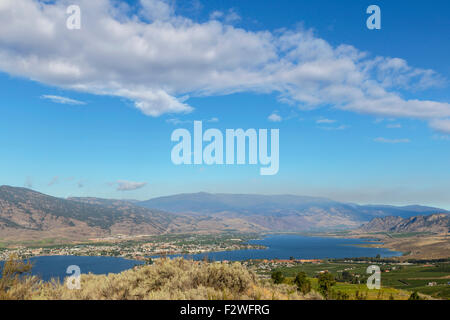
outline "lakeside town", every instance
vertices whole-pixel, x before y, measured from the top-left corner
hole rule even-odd
[[[19,245],[8,248],[0,248],[0,261],[8,259],[9,256],[13,254],[21,259],[25,259],[40,256],[109,256],[135,260],[145,260],[149,257],[157,256],[178,255],[187,255],[206,254],[210,252],[215,252],[254,249],[263,249],[266,247],[259,245],[249,244],[247,241],[257,236],[250,234],[232,235],[230,234],[222,234],[218,235],[169,235],[149,237],[148,239],[119,241],[115,240],[111,241],[105,241],[105,239],[97,239],[88,243],[36,246]]]

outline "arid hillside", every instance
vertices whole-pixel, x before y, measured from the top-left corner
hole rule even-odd
[[[448,233],[450,230],[450,216],[447,214],[435,214],[427,216],[416,216],[405,219],[405,218],[389,216],[389,217],[376,218],[361,227],[361,230],[365,232],[379,232],[400,233],[417,232],[440,233]]]
[[[53,197],[27,189],[1,186],[0,191],[0,239],[36,239],[48,237],[59,237],[67,239],[80,239],[117,234],[131,235],[142,234],[159,234],[165,232],[177,217],[169,213],[157,210],[152,210],[132,205],[131,203],[119,201],[107,206],[103,204],[69,200]]]

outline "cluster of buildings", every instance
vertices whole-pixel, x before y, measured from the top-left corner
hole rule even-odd
[[[274,269],[282,267],[293,267],[297,265],[308,263],[317,264],[321,264],[324,260],[316,259],[291,259],[287,260],[281,259],[271,259],[273,260],[265,259],[260,260],[253,260],[243,261],[242,264],[247,267],[251,267],[257,270],[258,273],[266,273],[270,272]]]
[[[6,260],[12,253],[22,259],[29,258],[35,256],[53,256],[58,255],[63,256],[67,255],[86,256],[108,256],[121,257],[131,259],[142,260],[150,256],[174,255],[179,254],[200,254],[210,252],[249,249],[254,247],[241,242],[231,243],[209,244],[190,242],[192,243],[179,243],[176,241],[155,241],[153,242],[143,242],[130,244],[129,242],[120,242],[104,244],[94,244],[64,245],[51,247],[29,248],[23,246],[12,249],[6,249],[0,250],[0,260]]]

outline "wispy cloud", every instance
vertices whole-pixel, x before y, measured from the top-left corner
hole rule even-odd
[[[215,117],[211,118],[206,121],[210,123],[215,123],[219,122],[219,118]]]
[[[434,129],[443,133],[450,134],[450,118],[448,119],[436,119],[430,122],[430,126]]]
[[[59,183],[60,179],[59,176],[56,176],[52,178],[48,184],[48,186],[52,186],[58,183]]]
[[[225,22],[227,24],[232,24],[237,22],[241,20],[242,19],[240,15],[232,8],[231,10],[230,8],[227,12],[219,11],[213,11],[210,15],[210,20],[221,20]]]
[[[193,124],[194,120],[185,120],[177,118],[169,118],[171,119],[167,119],[166,122],[174,125],[189,124]],[[212,118],[201,120],[197,120],[199,121],[203,121],[209,123],[215,123],[219,122],[219,118],[217,117],[212,117]]]
[[[85,102],[69,98],[61,96],[51,95],[42,95],[41,98],[49,100],[55,103],[63,104],[76,105],[82,105],[86,104]]]
[[[272,114],[268,116],[268,120],[272,122],[280,122],[282,121],[282,117],[278,114],[276,113],[272,113]]]
[[[338,126],[331,126],[319,127],[320,129],[327,130],[344,130],[350,127],[347,125],[340,125]]]
[[[192,121],[190,120],[183,120],[176,118],[169,118],[171,119],[167,119],[166,122],[173,125],[178,125],[186,123],[192,123]]]
[[[324,130],[344,130],[348,128],[349,128],[349,126],[343,124],[339,125],[337,120],[325,118],[321,118],[321,119],[316,120],[316,124],[320,125],[318,127],[318,128]]]
[[[435,140],[441,140],[450,141],[450,135],[440,135],[436,134],[431,137]]]
[[[388,124],[387,123],[386,128],[391,129],[395,129],[402,128],[402,125],[400,124]]]
[[[318,124],[329,124],[334,123],[337,121],[332,119],[328,119],[324,118],[326,119],[320,119],[315,122]]]
[[[375,142],[384,143],[394,144],[405,143],[410,143],[410,140],[408,139],[391,139],[380,137],[374,139]]]
[[[131,191],[143,188],[144,187],[147,185],[147,182],[138,182],[122,180],[119,180],[116,182],[117,186],[116,190],[119,191]]]

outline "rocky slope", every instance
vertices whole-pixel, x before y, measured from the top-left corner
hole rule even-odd
[[[435,214],[427,216],[422,215],[408,218],[394,217],[392,216],[380,218],[376,218],[361,227],[360,230],[364,232],[381,232],[398,233],[421,232],[444,233],[448,233],[450,230],[450,216],[444,213],[442,214]]]
[[[0,239],[33,239],[45,237],[62,237],[70,239],[103,236],[121,234],[127,235],[146,234],[159,234],[165,232],[177,217],[171,214],[157,210],[152,210],[136,206],[126,202],[117,201],[108,205],[95,201],[70,200],[53,197],[27,189],[4,186],[0,186]]]

